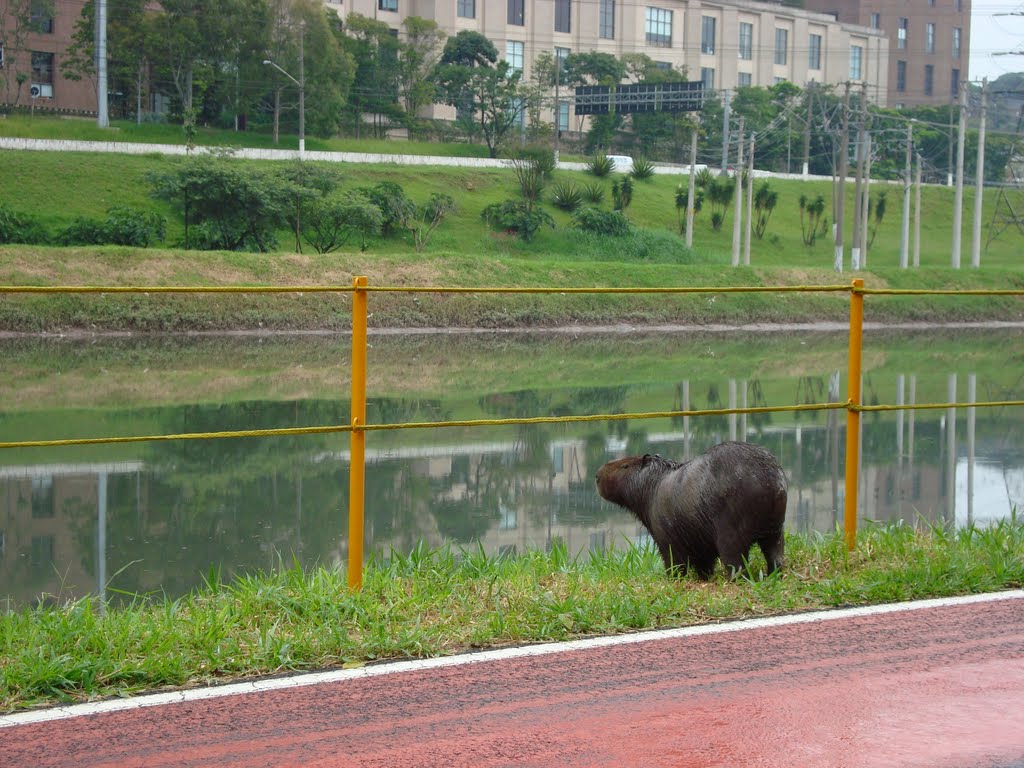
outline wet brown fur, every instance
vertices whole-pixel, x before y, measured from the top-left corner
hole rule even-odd
[[[756,543],[763,550],[769,574],[782,566],[784,551],[783,527],[787,501],[787,484],[784,472],[774,456],[762,447],[749,443],[727,442],[715,446],[689,462],[679,463],[655,455],[633,456],[608,462],[598,470],[596,478],[598,491],[603,498],[631,511],[650,532],[669,573],[684,573],[691,567],[704,580],[711,576],[718,557],[734,576],[743,570],[751,547]]]

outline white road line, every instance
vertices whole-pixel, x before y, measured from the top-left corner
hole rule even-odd
[[[356,668],[294,675],[154,694],[142,694],[128,699],[115,699],[4,715],[0,715],[0,728],[187,702],[311,686],[384,675],[606,647],[696,636],[886,614],[999,601],[1024,599],[1024,589],[994,593],[803,613],[661,630],[643,631],[630,634],[597,637],[565,642],[521,646],[436,658],[385,663]]]

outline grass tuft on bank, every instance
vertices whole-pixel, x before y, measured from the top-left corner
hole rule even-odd
[[[563,548],[495,558],[475,550],[420,548],[368,565],[362,591],[349,591],[343,569],[289,566],[223,583],[214,571],[200,590],[175,601],[155,596],[135,597],[126,606],[103,608],[94,597],[63,603],[53,600],[0,614],[0,712],[288,672],[452,654],[475,649],[689,625],[819,609],[995,591],[1024,586],[1024,520],[1015,516],[986,528],[970,527],[954,531],[898,525],[872,525],[860,533],[857,550],[848,555],[841,534],[787,536],[787,567],[772,578],[730,581],[721,572],[710,582],[667,579],[655,551],[638,547],[571,557]],[[755,572],[765,566],[758,552],[751,566]]]

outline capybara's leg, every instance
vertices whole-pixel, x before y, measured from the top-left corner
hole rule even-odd
[[[721,560],[731,578],[736,578],[746,573],[747,569],[747,561],[749,553],[749,548],[747,551],[737,550],[723,551],[721,554]]]
[[[769,574],[779,569],[783,566],[784,558],[784,535],[781,529],[778,532],[761,538],[758,543],[765,557],[767,564],[767,569]]]

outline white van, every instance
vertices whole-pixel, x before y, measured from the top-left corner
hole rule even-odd
[[[619,173],[630,173],[633,169],[633,160],[630,156],[616,155],[606,155],[606,158],[613,162],[613,171]]]

